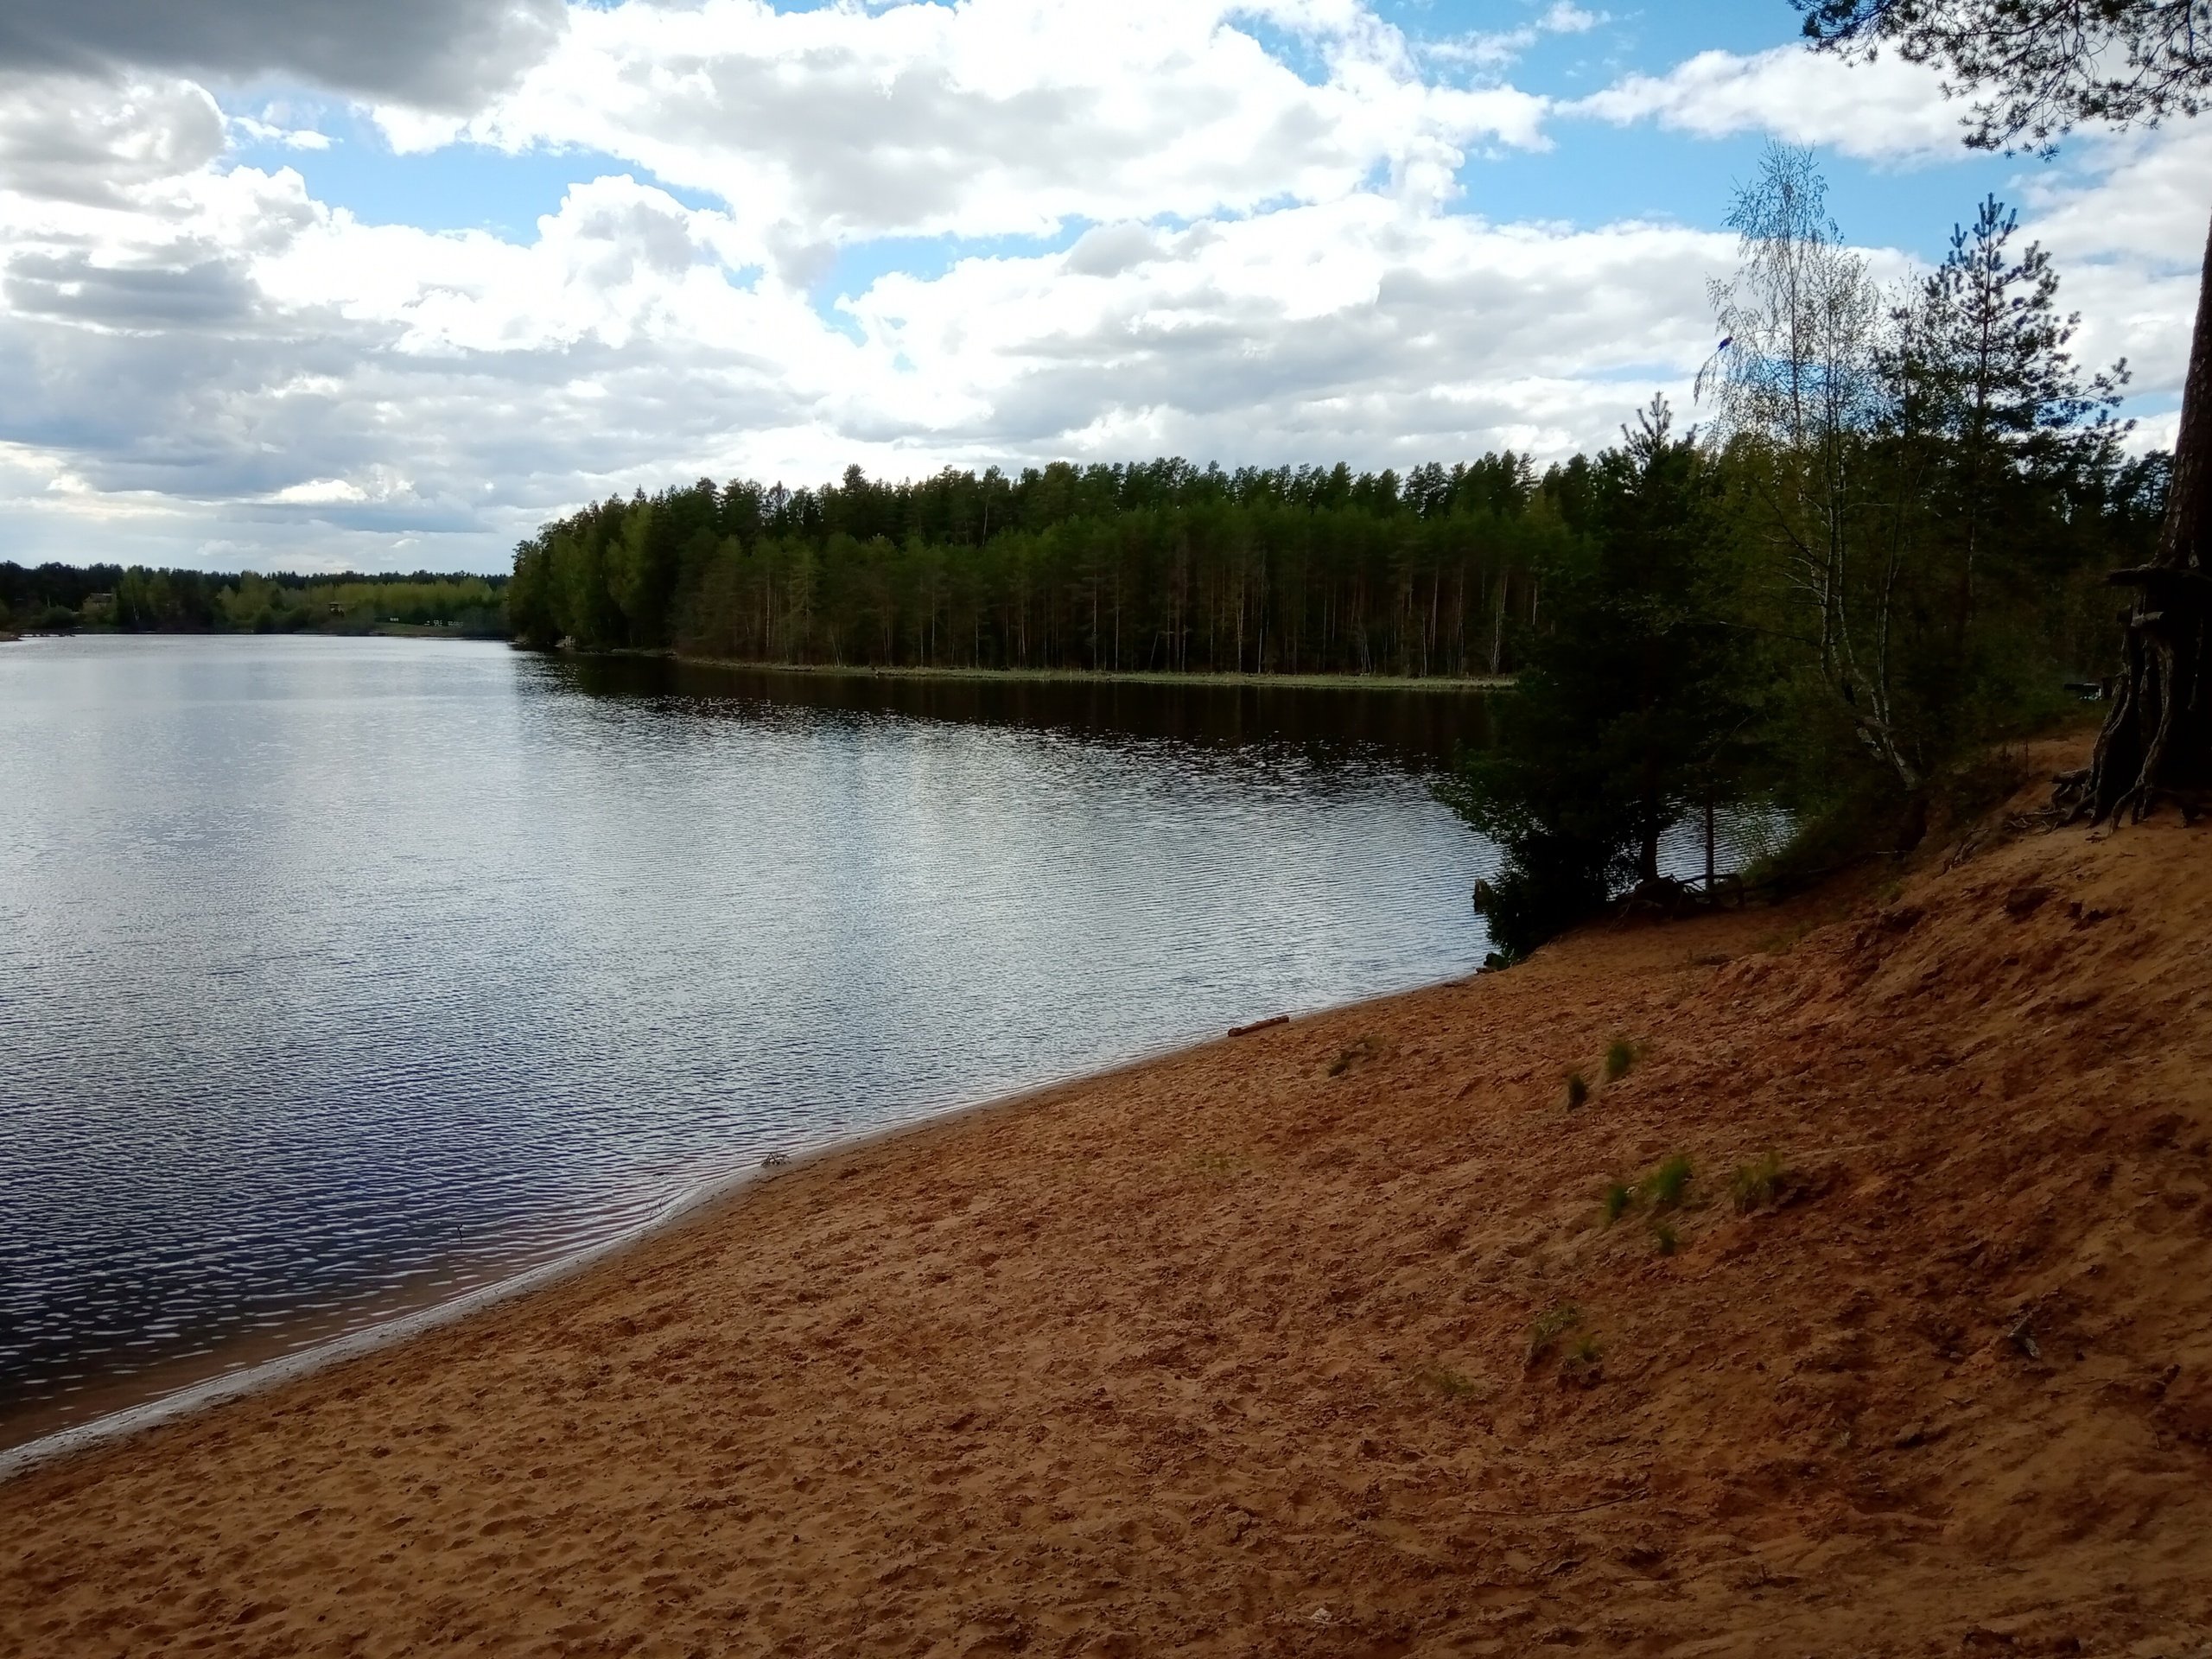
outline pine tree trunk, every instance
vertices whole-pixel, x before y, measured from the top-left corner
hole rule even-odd
[[[2176,445],[2170,495],[2158,550],[2152,566],[2112,573],[2112,583],[2139,590],[2128,618],[2122,671],[2113,683],[2113,702],[2088,772],[2061,779],[2055,804],[2075,817],[2086,812],[2094,823],[2126,815],[2138,821],[2162,802],[2173,802],[2191,817],[2212,794],[2212,575],[2207,573],[2207,530],[2212,530],[2212,238],[2209,240]]]

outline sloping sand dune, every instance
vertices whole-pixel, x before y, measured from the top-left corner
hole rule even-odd
[[[0,1647],[12,1653],[1307,1654],[2202,1653],[2212,1625],[2212,879],[2206,832],[2158,823],[2105,837],[2032,835],[1902,884],[1766,913],[1578,937],[1516,970],[1283,1026],[782,1172],[694,1223],[528,1301],[0,1486]],[[1636,1200],[1608,1226],[1600,1198],[1679,1153],[1693,1169],[1678,1210]],[[1728,1174],[1771,1152],[1788,1170],[1768,1205],[1738,1213]],[[1641,1051],[1626,1077],[1601,1084],[1600,1057],[1617,1035]],[[1578,1112],[1562,1103],[1569,1067],[1599,1084]]]

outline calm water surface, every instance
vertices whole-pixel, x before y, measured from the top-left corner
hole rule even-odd
[[[1309,1009],[1470,971],[1485,948],[1467,897],[1490,853],[1431,798],[1420,774],[1481,711],[1474,697],[876,681],[693,672],[656,663],[574,664],[447,641],[97,638],[0,647],[0,1446],[493,1280],[607,1237],[764,1157],[1177,1046],[1274,1012]]]

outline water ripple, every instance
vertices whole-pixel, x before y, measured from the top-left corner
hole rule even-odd
[[[760,1157],[1167,1048],[1273,1012],[1312,1008],[1468,971],[1484,949],[1465,896],[1489,855],[1400,765],[1306,746],[932,719],[887,709],[804,707],[736,691],[611,696],[585,670],[454,642],[112,639],[24,641],[0,662],[0,1444],[459,1292],[612,1236]]]

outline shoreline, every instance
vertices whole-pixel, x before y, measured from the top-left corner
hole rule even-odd
[[[379,624],[360,628],[303,627],[263,631],[249,628],[176,628],[131,629],[99,626],[31,630],[17,633],[0,632],[0,644],[28,639],[435,639],[487,645],[512,643],[506,635],[465,632],[433,624]]]
[[[680,1227],[702,1210],[738,1195],[748,1181],[766,1172],[756,1170],[736,1173],[684,1195],[655,1215],[575,1250],[448,1298],[407,1309],[366,1325],[247,1363],[0,1449],[0,1486],[40,1467],[208,1413],[370,1355],[377,1354],[573,1279],[665,1230]]]
[[[206,1414],[515,1304],[617,1263],[626,1252],[721,1218],[777,1179],[802,1174],[827,1160],[998,1112],[1014,1112],[1064,1090],[1107,1084],[1127,1074],[1282,1024],[1412,993],[1402,991],[1327,1008],[1279,1016],[1183,1046],[1152,1050],[1096,1071],[1077,1073],[1015,1091],[934,1109],[728,1172],[675,1198],[660,1211],[585,1246],[450,1297],[406,1309],[360,1327],[270,1356],[0,1448],[0,1488],[36,1469]]]
[[[763,675],[866,680],[902,680],[1012,684],[1182,686],[1200,689],[1480,696],[1511,690],[1514,676],[1427,677],[1381,675],[963,667],[948,665],[876,665],[776,663],[693,655],[669,650],[618,649],[590,652],[557,646],[538,653],[582,661],[625,658],[665,661],[682,666]],[[433,625],[381,624],[361,629],[299,628],[263,635],[248,629],[163,629],[128,631],[110,627],[80,627],[0,633],[0,644],[36,638],[300,638],[442,639],[535,651],[505,635],[465,632]]]
[[[547,653],[587,661],[594,657],[660,659],[681,665],[767,675],[785,675],[833,678],[937,680],[978,683],[1191,686],[1199,688],[1420,693],[1446,695],[1482,695],[1511,689],[1513,676],[1465,677],[1234,672],[1180,673],[1165,671],[984,668],[934,665],[881,666],[772,663],[692,655],[673,651],[619,650],[591,653],[557,647]]]

